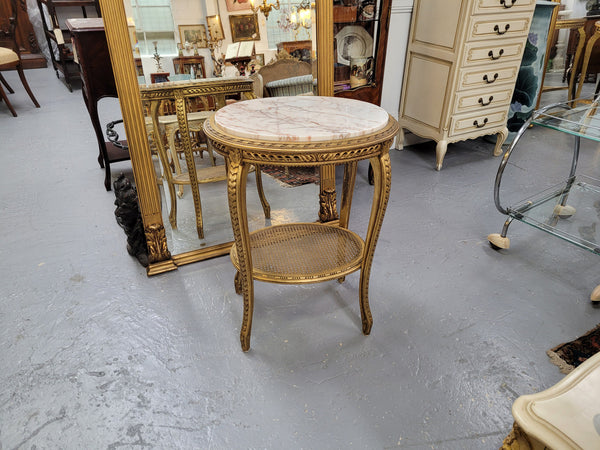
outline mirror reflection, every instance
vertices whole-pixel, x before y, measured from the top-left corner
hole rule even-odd
[[[156,76],[160,81],[217,77],[222,76],[244,76],[258,72],[261,67],[276,59],[278,52],[285,51],[293,58],[313,64],[315,55],[314,23],[315,5],[307,0],[284,0],[284,3],[253,0],[208,0],[193,2],[186,0],[125,0],[125,8],[132,48],[140,77],[144,76],[146,85],[152,83],[152,74],[162,74],[164,78]]]
[[[143,105],[147,135],[161,198],[161,210],[169,251],[174,255],[221,245],[233,240],[229,217],[226,184],[226,173],[223,158],[208,147],[202,131],[202,123],[215,111],[229,103],[262,96],[311,95],[316,92],[316,72],[314,28],[314,5],[307,1],[261,2],[257,0],[210,0],[195,2],[184,0],[126,0],[125,5],[129,32]],[[318,173],[313,169],[299,170],[269,167],[258,168],[249,176],[247,194],[248,218],[250,230],[293,221],[313,221],[317,219],[319,194]]]

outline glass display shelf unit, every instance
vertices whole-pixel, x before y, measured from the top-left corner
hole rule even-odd
[[[600,141],[600,110],[599,105],[600,97],[593,99],[581,99],[568,102],[554,104],[535,112],[532,119],[533,124],[539,125],[559,131],[596,141]]]
[[[508,249],[511,244],[506,232],[514,219],[527,224],[596,254],[600,254],[600,243],[596,236],[596,229],[600,235],[600,181],[587,175],[577,174],[577,168],[581,138],[600,142],[600,114],[599,97],[591,99],[577,99],[572,101],[552,104],[533,112],[532,116],[524,123],[504,155],[497,173],[494,186],[494,199],[497,210],[507,217],[501,232],[488,235],[488,240],[494,249]],[[532,124],[574,136],[573,154],[569,173],[565,180],[557,185],[530,196],[512,206],[503,207],[500,200],[500,191],[503,174],[510,157],[518,146],[519,142]],[[591,298],[592,302],[600,302],[600,284],[592,291]]]

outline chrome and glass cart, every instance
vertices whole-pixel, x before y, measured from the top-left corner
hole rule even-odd
[[[596,238],[596,225],[600,220],[600,180],[577,173],[581,138],[600,142],[600,95],[594,99],[581,99],[549,105],[536,111],[532,115],[522,126],[508,149],[504,154],[496,176],[494,188],[494,200],[498,211],[508,216],[500,233],[489,234],[488,240],[494,249],[508,249],[510,244],[507,234],[508,228],[515,219],[570,242],[595,254],[600,254],[600,240]],[[554,186],[507,207],[502,205],[500,199],[500,189],[504,171],[510,158],[520,141],[531,125],[543,126],[573,136],[573,152],[569,174],[566,179]],[[591,298],[592,302],[600,302],[600,284],[592,291]]]

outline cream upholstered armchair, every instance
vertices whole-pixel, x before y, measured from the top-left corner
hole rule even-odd
[[[312,75],[302,75],[293,77],[275,80],[265,84],[265,88],[271,97],[285,96],[306,95],[313,95],[313,83],[314,79]]]
[[[257,97],[269,97],[299,95],[312,95],[314,91],[315,80],[312,73],[312,68],[311,64],[292,58],[288,57],[274,61],[264,66],[255,74],[251,77],[255,80],[255,93]]]
[[[21,81],[31,99],[38,109],[40,106],[29,86],[24,74],[18,45],[16,41],[16,35],[17,15],[19,8],[17,7],[16,0],[10,0],[11,12],[11,16],[6,19],[2,18],[0,24],[0,71],[8,70],[17,70]],[[0,72],[0,95],[2,99],[6,104],[14,117],[17,117],[17,114],[7,97],[2,85],[12,94],[13,90],[4,78]]]

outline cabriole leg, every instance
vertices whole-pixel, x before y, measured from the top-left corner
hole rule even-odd
[[[370,159],[374,174],[374,189],[373,200],[369,224],[365,242],[364,254],[361,268],[359,292],[362,326],[362,330],[365,335],[370,334],[373,322],[372,316],[369,305],[368,293],[370,273],[375,249],[381,228],[390,193],[391,183],[391,167],[389,155],[389,147],[390,141],[387,148],[383,150],[381,155]]]
[[[246,207],[246,185],[248,170],[248,165],[243,164],[241,152],[233,149],[228,156],[228,201],[239,267],[235,282],[237,291],[240,286],[243,297],[243,316],[240,334],[241,347],[243,351],[249,351],[250,343],[254,301],[253,292],[252,264]]]

